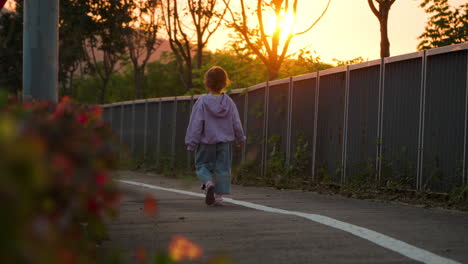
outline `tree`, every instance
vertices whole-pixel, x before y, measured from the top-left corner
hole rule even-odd
[[[91,17],[87,15],[89,9],[85,1],[77,0],[62,0],[60,3],[59,36],[59,81],[63,89],[67,94],[72,95],[73,93],[72,87],[75,73],[78,69],[85,59],[85,48],[82,43],[88,38],[91,38],[94,31],[95,25]]]
[[[164,10],[163,15],[165,28],[169,38],[171,49],[175,56],[180,76],[186,90],[185,92],[189,91],[194,87],[193,78],[193,52],[196,58],[195,67],[199,72],[203,64],[203,51],[212,35],[220,26],[226,11],[218,12],[216,8],[219,0],[187,0],[187,6],[183,8],[179,8],[177,0],[164,0]],[[194,39],[188,35],[193,32],[195,33]]]
[[[98,103],[104,104],[108,84],[112,74],[116,71],[117,64],[125,53],[125,29],[131,20],[131,15],[128,11],[130,10],[128,1],[112,0],[103,1],[101,0],[87,0],[85,1],[89,11],[87,14],[91,17],[94,22],[90,37],[84,40],[86,62],[91,74],[96,74],[101,81],[101,86],[99,90]],[[97,56],[99,51],[102,55],[102,59]]]
[[[23,30],[23,1],[17,1],[14,11],[3,9],[0,14],[0,88],[5,89],[12,94],[19,95],[22,87],[22,52]]]
[[[423,33],[417,38],[421,40],[418,46],[418,50],[428,49],[433,48],[460,43],[468,42],[468,2],[454,9],[450,7],[448,0],[423,0],[420,7],[425,9],[426,13],[430,14],[431,16],[427,22],[424,33]]]
[[[247,45],[262,62],[266,67],[268,71],[268,79],[272,80],[278,77],[279,70],[286,56],[291,41],[293,37],[304,34],[312,29],[325,14],[329,6],[331,0],[329,0],[325,8],[319,17],[305,29],[301,31],[295,32],[297,7],[298,5],[298,0],[288,1],[290,0],[272,0],[268,2],[264,0],[257,0],[256,10],[252,15],[256,17],[258,23],[254,26],[250,26],[248,19],[251,14],[247,14],[249,9],[246,5],[244,0],[240,0],[240,14],[233,11],[226,0],[224,0],[227,8],[231,17],[231,21],[228,21],[228,25],[233,28]],[[274,27],[271,34],[267,32],[266,27],[265,16],[269,13],[274,16]]]
[[[388,57],[390,56],[390,44],[388,36],[388,19],[390,8],[394,4],[395,0],[368,0],[368,3],[372,11],[379,21],[380,25],[381,38],[380,49],[380,54],[381,58]],[[375,5],[374,1],[378,3],[379,8],[378,11]]]
[[[160,0],[149,0],[145,1],[139,0],[134,0],[130,7],[130,13],[133,14],[132,20],[127,27],[126,42],[129,57],[133,67],[134,83],[135,94],[136,98],[143,98],[143,89],[145,76],[146,66],[151,56],[157,49],[160,45],[162,41],[157,38],[159,29],[161,24],[159,9],[162,6]]]

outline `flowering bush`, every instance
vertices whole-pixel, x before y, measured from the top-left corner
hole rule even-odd
[[[47,102],[34,102],[30,103],[6,102],[4,95],[0,100],[0,259],[0,263],[96,263],[96,240],[102,239],[105,235],[103,220],[107,217],[115,214],[119,204],[119,194],[112,182],[108,171],[116,167],[118,146],[111,133],[111,129],[101,120],[102,108],[78,104],[65,97],[58,104]]]

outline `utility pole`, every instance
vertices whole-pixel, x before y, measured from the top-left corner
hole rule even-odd
[[[58,98],[58,29],[59,7],[59,0],[24,0],[23,57],[23,101],[38,100],[45,100],[57,102]]]

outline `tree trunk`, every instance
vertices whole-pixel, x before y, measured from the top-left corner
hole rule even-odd
[[[271,81],[276,79],[279,75],[279,67],[275,65],[273,66],[269,66],[268,69],[268,80]]]
[[[384,16],[380,22],[381,32],[381,58],[389,57],[390,55],[390,45],[388,35],[388,16]]]
[[[99,104],[104,104],[105,102],[105,98],[107,87],[107,86],[109,79],[107,79],[103,80],[103,82],[102,87],[100,93],[101,91],[99,98]]]
[[[139,99],[143,98],[143,94],[144,76],[144,68],[134,67],[134,80],[135,92],[135,96],[138,100]]]
[[[197,50],[197,58],[196,65],[197,69],[201,69],[202,65],[202,54],[203,56],[202,52],[203,48],[202,45],[199,44]]]
[[[70,70],[69,84],[69,88],[68,86],[69,92],[69,96],[73,96],[73,82],[74,74],[75,70],[71,71]]]

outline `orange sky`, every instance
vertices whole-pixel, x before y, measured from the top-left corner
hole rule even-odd
[[[333,63],[333,57],[342,60],[349,60],[361,56],[367,60],[379,59],[380,54],[380,31],[377,19],[370,10],[367,0],[332,0],[328,11],[319,23],[310,31],[304,35],[293,38],[290,46],[289,53],[293,53],[304,47],[315,52],[325,62]],[[424,30],[428,16],[419,5],[422,0],[397,0],[390,10],[389,25],[389,37],[391,45],[391,56],[414,52],[419,42],[417,38]],[[299,0],[298,13],[297,17],[299,30],[306,27],[319,16],[328,0]],[[212,37],[208,45],[209,50],[223,49],[227,42],[229,30],[221,27]],[[458,7],[467,0],[449,0],[450,5]],[[239,0],[231,0],[231,7],[238,5]],[[257,0],[244,0],[248,3],[255,4]],[[187,0],[179,0],[182,4]],[[11,4],[11,0],[6,3]]]
[[[333,63],[332,59],[348,60],[360,56],[368,60],[378,59],[380,55],[380,30],[378,21],[371,11],[366,0],[332,0],[329,10],[318,24],[306,34],[293,39],[290,51],[294,52],[304,47],[314,50],[321,57],[323,61]],[[391,45],[391,56],[414,52],[419,42],[416,38],[423,32],[428,17],[423,9],[419,7],[421,0],[397,0],[390,11],[389,24],[389,37]],[[327,0],[299,0],[298,25],[303,28],[319,15],[326,4]],[[226,30],[219,30],[208,45],[211,50],[222,49],[226,43]],[[465,0],[448,0],[451,4],[457,7],[465,2]],[[238,2],[238,0],[231,0],[231,2]],[[249,0],[255,3],[256,0]]]

